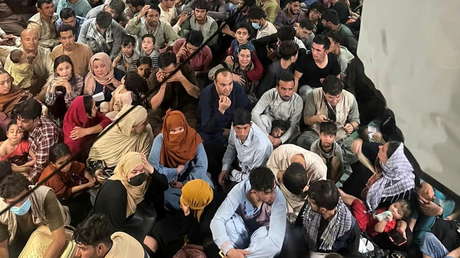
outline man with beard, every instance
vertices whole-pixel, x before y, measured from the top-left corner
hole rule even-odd
[[[284,121],[289,120],[290,126],[288,130],[282,135],[276,137],[269,135],[269,138],[274,148],[275,148],[291,139],[296,137],[299,131],[298,125],[300,120],[303,106],[302,98],[294,91],[294,78],[291,72],[281,72],[279,76],[276,88],[271,89],[264,93],[252,111],[252,119],[265,133],[269,134],[272,130],[272,122],[275,120],[282,120]]]
[[[299,0],[289,0],[285,8],[280,12],[278,14],[275,20],[274,24],[278,29],[283,26],[292,26],[297,23],[301,23],[299,22],[306,17],[305,13],[303,12],[301,8],[301,4]]]
[[[176,32],[172,29],[171,25],[160,20],[160,10],[158,6],[150,5],[146,5],[139,13],[136,17],[132,18],[128,23],[126,27],[126,31],[131,35],[136,36],[139,45],[142,37],[147,34],[153,35],[155,39],[155,45],[156,49],[161,49],[171,45],[179,38]]]
[[[124,28],[119,25],[118,23],[113,20],[111,14],[105,11],[98,13],[96,18],[86,20],[82,26],[80,34],[78,40],[78,42],[88,45],[94,53],[103,52],[107,53],[111,58],[116,57],[120,51],[121,47],[122,36],[125,32]]]
[[[32,84],[32,88],[35,90],[40,91],[41,86],[46,82],[50,75],[52,75],[54,71],[53,68],[53,63],[50,57],[49,49],[45,48],[39,46],[39,34],[36,30],[30,29],[24,29],[21,34],[21,49],[25,52],[27,57],[31,62],[33,71]],[[5,62],[5,69],[9,71],[9,67],[13,64],[10,57],[8,56]]]
[[[74,28],[68,25],[63,24],[58,28],[59,38],[61,44],[55,47],[51,53],[51,57],[53,61],[58,57],[62,55],[66,55],[70,57],[72,61],[73,65],[74,72],[78,74],[83,77],[87,75],[88,69],[88,64],[90,59],[93,54],[91,50],[87,45],[80,43],[75,42]]]
[[[298,145],[308,149],[313,145],[311,144],[319,138],[320,128],[321,123],[330,121],[336,124],[337,128],[336,140],[343,150],[343,156],[345,164],[350,164],[356,159],[354,154],[350,151],[353,140],[358,136],[352,133],[358,129],[360,123],[358,106],[355,97],[349,92],[343,89],[343,82],[335,76],[329,75],[324,80],[322,88],[317,88],[309,92],[305,101],[304,114],[304,123],[310,128],[297,138]]]
[[[40,34],[39,38],[39,42],[40,46],[51,49],[58,44],[57,35],[56,31],[55,24],[57,17],[54,13],[55,8],[52,0],[39,0],[36,5],[37,7],[38,13],[33,16],[29,19],[27,28],[37,30]]]
[[[279,253],[282,246],[286,228],[286,202],[281,192],[275,183],[275,179],[269,168],[257,168],[252,170],[248,179],[241,182],[232,189],[217,211],[211,222],[210,226],[214,241],[225,257],[272,257]]]
[[[204,0],[198,0],[194,2],[193,9],[193,15],[183,23],[179,27],[175,26],[179,32],[178,32],[181,37],[187,37],[191,30],[196,30],[201,32],[203,36],[203,43],[214,34],[218,30],[218,26],[216,21],[211,17],[207,14],[209,7],[208,3]],[[217,44],[218,40],[218,36],[214,36],[207,44],[212,50]]]
[[[343,173],[344,166],[343,162],[342,151],[340,147],[335,140],[336,139],[337,127],[335,123],[331,122],[324,122],[320,124],[320,130],[319,139],[314,142],[311,147],[311,151],[319,155],[323,160],[327,167],[327,178],[335,182],[337,182],[341,177]]]
[[[303,225],[305,242],[304,242],[309,251],[318,252],[335,252],[348,257],[352,256],[357,254],[359,245],[360,232],[355,219],[346,205],[341,198],[338,190],[333,181],[329,180],[321,180],[311,184],[306,194],[307,200],[297,219],[296,225]]]

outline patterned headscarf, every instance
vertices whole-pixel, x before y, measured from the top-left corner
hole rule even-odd
[[[378,207],[382,198],[389,197],[401,194],[415,187],[415,176],[413,172],[414,170],[411,164],[404,154],[404,145],[401,143],[400,145],[387,161],[381,165],[382,169],[382,177],[370,186],[366,198],[367,205],[372,212]]]

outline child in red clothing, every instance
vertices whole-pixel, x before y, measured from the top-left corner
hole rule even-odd
[[[408,202],[404,200],[400,200],[390,205],[388,209],[386,210],[382,208],[376,210],[373,214],[368,211],[368,209],[363,201],[340,190],[343,201],[350,207],[352,213],[356,220],[361,231],[366,232],[369,236],[373,237],[383,232],[389,232],[396,229],[397,225],[405,229],[407,227],[407,223],[401,219],[406,218],[410,215],[411,210]]]

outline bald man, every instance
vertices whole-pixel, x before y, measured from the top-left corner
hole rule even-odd
[[[53,64],[52,60],[50,56],[50,50],[39,46],[39,33],[34,29],[25,29],[21,34],[21,44],[20,49],[26,53],[27,57],[31,60],[33,72],[33,81],[31,89],[32,93],[39,92],[41,89],[41,87],[53,73]],[[5,61],[5,69],[9,69],[12,64],[9,54]]]

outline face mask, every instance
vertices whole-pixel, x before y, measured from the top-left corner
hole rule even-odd
[[[30,209],[31,207],[31,203],[30,199],[28,199],[19,207],[17,207],[15,206],[10,209],[10,211],[17,215],[21,216],[26,214]]]
[[[147,175],[144,173],[140,173],[142,174],[139,174],[128,180],[128,183],[133,186],[140,186],[146,179]]]
[[[252,22],[251,24],[252,26],[255,30],[259,30],[261,26],[260,25],[260,24]]]

